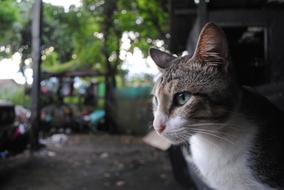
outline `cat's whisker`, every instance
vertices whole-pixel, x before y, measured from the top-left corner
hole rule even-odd
[[[190,139],[188,137],[190,134],[187,135],[183,134],[179,136],[181,137],[179,138],[183,139],[181,140],[186,142]]]
[[[189,124],[187,125],[194,126],[198,126],[211,125],[224,125],[224,123],[192,123],[194,124]]]
[[[226,127],[226,124],[217,124],[211,123],[208,123],[204,124],[190,124],[186,126],[191,127],[199,127],[197,128],[204,127],[214,127],[214,129],[220,129]]]
[[[176,129],[172,132],[177,132],[175,133],[179,132],[183,132],[187,130],[186,128],[178,128],[180,129]]]
[[[178,135],[175,131],[173,134],[174,134],[176,139],[178,139]]]
[[[201,131],[209,132],[221,134],[225,134],[225,132],[223,131],[218,130],[218,128],[211,129],[199,128],[192,128],[192,130],[196,130]],[[190,127],[189,129],[191,129]]]
[[[193,133],[191,132],[198,133],[202,133],[206,134],[205,133],[209,134],[209,132],[211,136],[214,135],[220,137],[218,138],[224,138],[222,139],[226,140],[226,142],[230,142],[231,144],[235,144],[230,140],[228,140],[235,137],[231,135],[229,134],[231,133],[227,134],[229,133],[223,131],[219,131],[207,129],[199,129],[201,128],[196,129],[192,128],[194,129],[188,128],[187,131],[188,129],[188,134],[190,135]],[[227,137],[228,138],[225,138],[223,137]],[[229,138],[230,136],[231,136],[231,138]]]
[[[230,124],[226,123],[200,123],[198,124],[191,124],[187,126],[190,127],[199,127],[198,129],[200,129],[200,127],[210,127],[214,127],[214,130],[218,130],[222,129],[226,130],[227,129],[233,130],[237,132],[241,131],[240,130],[240,127],[239,129],[238,124],[228,123]]]
[[[190,133],[188,134],[192,134],[191,132],[197,133],[201,133],[213,136],[220,139],[224,140],[233,144],[235,144],[228,139],[223,137],[222,137],[216,134],[221,134],[216,131],[209,130],[195,129],[190,129],[187,131],[186,129],[186,132]]]
[[[201,129],[193,129],[193,131],[200,131],[209,132],[217,134],[221,133],[220,132],[215,130]]]
[[[212,136],[224,141],[231,143],[233,146],[234,144],[234,143],[228,139],[215,134],[210,132],[201,131],[199,130],[195,130],[196,133],[204,134]]]

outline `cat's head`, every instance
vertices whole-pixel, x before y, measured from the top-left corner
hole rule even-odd
[[[232,111],[237,101],[238,93],[238,85],[236,85],[232,67],[229,58],[228,47],[225,35],[223,31],[213,23],[208,23],[203,28],[200,34],[194,55],[191,57],[187,56],[177,57],[159,50],[151,48],[149,52],[152,58],[158,67],[162,74],[155,86],[153,90],[153,102],[154,118],[153,125],[156,131],[167,138],[173,143],[177,144],[188,140],[190,136],[196,133],[209,133],[213,134],[219,131]]]

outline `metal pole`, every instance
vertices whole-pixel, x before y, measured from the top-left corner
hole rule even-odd
[[[40,79],[41,67],[40,69],[41,61],[41,28],[42,6],[42,0],[35,0],[35,2],[33,6],[32,15],[32,26],[31,30],[32,36],[32,53],[33,75],[33,81],[31,95],[31,125],[32,125],[30,134],[31,139],[30,144],[31,142],[31,150],[33,151],[38,149],[39,145],[38,139],[39,135],[38,134],[39,130],[40,118]]]

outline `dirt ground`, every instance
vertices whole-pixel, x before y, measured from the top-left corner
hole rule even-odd
[[[62,144],[49,144],[48,149],[32,156],[27,152],[18,156],[3,160],[0,160],[0,189],[3,190],[113,190],[117,189],[130,190],[184,190],[174,179],[168,158],[167,153],[151,147],[143,143],[141,138],[128,136],[113,136],[102,134],[98,135],[75,135],[69,136],[67,141]]]

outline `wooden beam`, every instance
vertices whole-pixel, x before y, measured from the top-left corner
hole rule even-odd
[[[189,9],[183,8],[185,9],[179,9],[173,10],[173,14],[179,16],[195,15],[197,14],[197,10],[195,9]]]
[[[248,10],[245,9],[241,10],[223,10],[209,11],[209,21],[214,22],[224,27],[229,26],[231,27],[236,26],[266,26],[272,16],[271,11],[267,10]]]
[[[71,71],[56,73],[52,73],[46,72],[42,73],[41,78],[41,80],[43,80],[53,77],[62,78],[67,77],[71,78],[76,77],[94,77],[103,76],[106,74],[104,73],[103,73],[91,70],[84,70],[80,71]]]
[[[209,21],[217,23],[218,25],[227,26],[265,26],[275,15],[279,15],[284,16],[284,11],[282,10],[270,10],[248,9],[234,9],[210,10],[207,9],[207,13],[203,11],[206,10],[206,6],[203,1],[200,1],[200,2],[197,9],[191,9],[193,8],[188,9],[186,8],[173,10],[175,15],[195,15],[197,14],[198,16],[203,15],[204,18],[206,18],[206,13]]]
[[[200,32],[202,28],[208,21],[208,16],[207,5],[205,1],[206,0],[199,0],[199,3],[197,5],[197,16],[199,17],[197,17],[199,24],[200,29],[199,27]]]
[[[284,80],[283,74],[284,70],[284,64],[279,63],[283,63],[283,52],[284,42],[281,37],[284,32],[283,22],[282,18],[284,18],[284,13],[283,9],[277,10],[219,10],[209,12],[209,20],[223,27],[255,26],[264,27],[264,45],[265,57],[266,63],[270,65],[270,69],[269,73],[266,77],[270,79],[270,81],[279,81],[280,79]]]
[[[32,14],[32,26],[31,30],[32,36],[32,53],[33,75],[33,81],[31,95],[31,125],[32,125],[30,133],[31,135],[31,150],[33,151],[38,149],[39,147],[38,136],[40,120],[40,76],[41,70],[40,66],[41,62],[41,28],[42,6],[42,0],[35,0],[33,7]]]
[[[197,16],[192,26],[188,36],[186,50],[187,50],[189,55],[191,56],[194,53],[198,38],[199,34],[203,27],[208,21],[208,12],[207,5],[205,0],[199,0],[199,2],[197,5]]]

